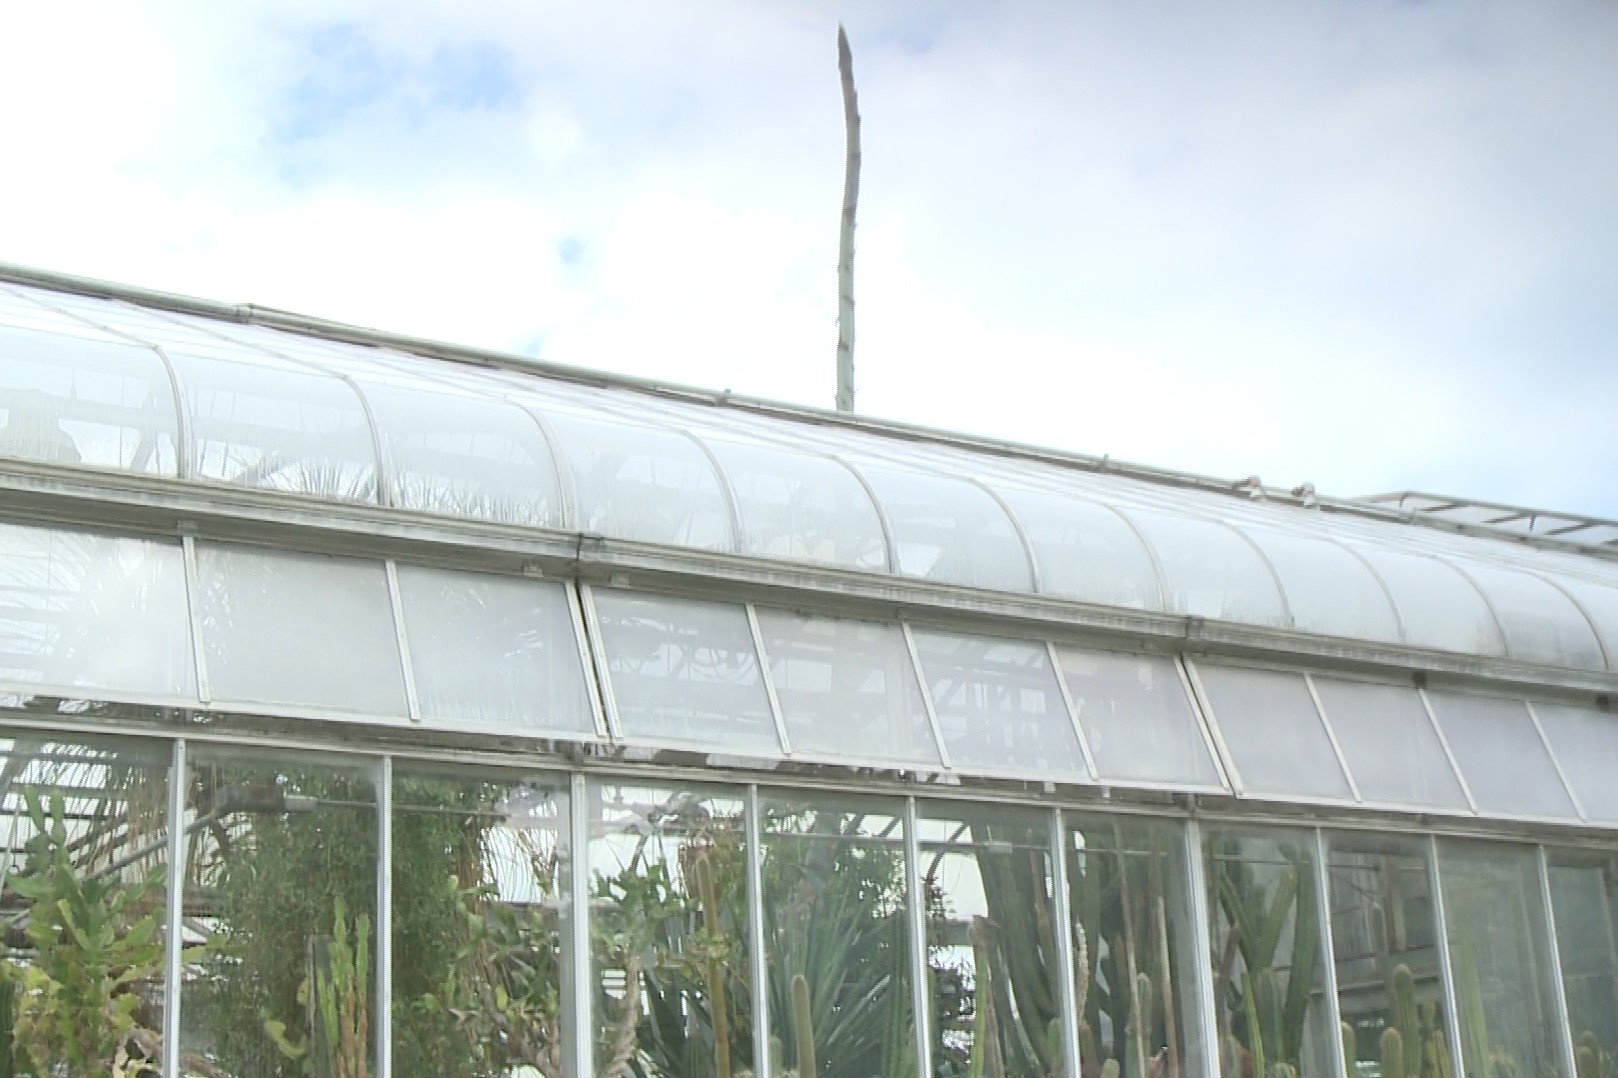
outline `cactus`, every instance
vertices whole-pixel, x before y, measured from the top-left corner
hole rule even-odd
[[[709,856],[705,851],[695,859],[695,873],[703,927],[707,936],[704,969],[714,1047],[715,1078],[731,1078],[730,1039],[729,1018],[724,983],[724,971],[717,948],[722,937],[719,905]]]
[[[1356,1072],[1357,1050],[1356,1035],[1354,1029],[1347,1021],[1340,1022],[1340,1033],[1344,1065],[1343,1072],[1345,1078],[1354,1078]]]
[[[1397,1028],[1389,1027],[1384,1030],[1380,1039],[1380,1056],[1381,1078],[1407,1078],[1405,1068],[1405,1050],[1404,1037]]]
[[[1223,1078],[1241,1078],[1245,1070],[1245,1063],[1249,1055],[1234,1034],[1227,1034],[1220,1043],[1220,1072]]]
[[[1422,1035],[1413,974],[1408,965],[1401,963],[1393,967],[1390,990],[1393,1027],[1399,1030],[1403,1041],[1404,1056],[1402,1073],[1410,1078],[1418,1078],[1421,1063]]]
[[[1099,1054],[1096,1038],[1093,1030],[1088,1023],[1081,1018],[1078,1024],[1078,1040],[1081,1069],[1094,1066],[1099,1058]]]
[[[1600,1078],[1600,1064],[1599,1055],[1588,1046],[1582,1043],[1575,1052],[1577,1078]]]
[[[1150,1051],[1148,1047],[1153,1009],[1153,982],[1147,973],[1137,973],[1135,980],[1135,989],[1126,1036],[1124,1074],[1129,1078],[1146,1078],[1150,1060]]]
[[[1475,956],[1470,941],[1462,940],[1454,949],[1454,979],[1463,1041],[1461,1067],[1463,1073],[1486,1075],[1491,1068],[1490,1051]]]
[[[1252,1064],[1251,1072],[1257,1078],[1261,1078],[1266,1075],[1264,1038],[1261,1026],[1260,1010],[1252,977],[1244,970],[1242,974],[1243,1003],[1248,1037],[1248,1050]],[[1231,1073],[1241,1074],[1239,1070]]]
[[[1119,1078],[1120,1071],[1119,1062],[1115,1059],[1110,1058],[1103,1063],[1100,1073],[1102,1078]]]
[[[1298,1078],[1297,1068],[1290,1063],[1282,1062],[1278,1062],[1272,1065],[1268,1078]]]
[[[798,1064],[797,1073],[799,1078],[818,1078],[818,1074],[812,1024],[810,992],[807,980],[803,974],[795,974],[792,979],[790,987]]]

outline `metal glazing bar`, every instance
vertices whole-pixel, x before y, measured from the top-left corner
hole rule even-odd
[[[182,537],[182,555],[189,624],[198,700],[204,707],[211,703],[211,688],[208,674],[201,622],[201,581],[195,539],[189,535]]]
[[[1427,714],[1430,724],[1438,739],[1454,775],[1461,788],[1470,810],[1474,814],[1478,814],[1478,807],[1465,776],[1458,764],[1442,726],[1438,720],[1426,690],[1422,688],[1417,688],[1418,696]]]
[[[568,968],[571,972],[571,993],[564,992],[562,1003],[564,1014],[571,1014],[572,1021],[564,1025],[564,1050],[571,1078],[588,1078],[593,1072],[593,1044],[591,1007],[593,994],[589,926],[590,883],[588,857],[589,835],[589,786],[583,773],[571,774],[569,806],[569,881]]]
[[[1193,967],[1197,970],[1195,988],[1198,1020],[1196,1033],[1207,1069],[1216,1073],[1219,1050],[1213,974],[1210,910],[1208,896],[1200,822],[1194,818],[1186,821],[1183,834],[1188,886],[1190,891],[1192,943],[1196,957]]]
[[[754,1073],[757,1078],[771,1078],[768,975],[762,889],[762,828],[757,784],[749,784],[746,790],[744,817],[744,840],[749,942],[749,966],[753,1015],[753,1037]]]
[[[1233,780],[1227,772],[1223,753],[1216,743],[1210,718],[1200,694],[1194,686],[1188,668],[1188,661],[1182,656],[1173,656],[1171,660],[1179,676],[1182,687],[1208,754],[1214,764],[1221,785],[1228,789],[1235,790]]]
[[[1525,701],[1533,726],[1540,741],[1550,759],[1563,787],[1581,820],[1589,820],[1579,797],[1572,784],[1568,779],[1563,767],[1545,732],[1541,721],[1531,701]]]
[[[1063,703],[1079,745],[1085,765],[1090,777],[1098,782],[1101,781],[1088,742],[1072,697],[1071,691],[1063,672],[1054,643],[1047,641],[1045,645],[1047,657]]]
[[[597,676],[596,681],[601,695],[606,724],[606,732],[609,740],[620,740],[622,735],[618,725],[617,708],[608,659],[591,586],[586,584],[579,584],[584,627]]]
[[[953,767],[947,745],[943,736],[929,684],[922,666],[911,628],[907,622],[900,624],[906,648],[919,689],[942,768],[946,771],[951,771]]]
[[[1223,738],[1215,712],[1205,688],[1202,684],[1196,664],[1190,660],[1182,658],[1193,692],[1193,701],[1203,716],[1205,728],[1212,740],[1216,761],[1222,769],[1232,791],[1238,797],[1244,796],[1245,789],[1233,756]]]
[[[1352,771],[1349,766],[1329,717],[1310,674],[1304,673],[1304,681],[1308,692],[1317,711],[1317,715],[1326,733],[1338,763],[1356,803],[1363,803],[1363,799]]]
[[[1076,976],[1072,943],[1073,921],[1068,890],[1068,837],[1061,809],[1050,809],[1051,832],[1050,836],[1053,914],[1059,982],[1059,999],[1062,1022],[1063,1077],[1076,1078],[1083,1073],[1077,1033],[1079,1019],[1075,986]]]
[[[909,939],[909,964],[911,984],[912,1025],[917,1066],[916,1071],[917,1078],[928,1078],[932,1075],[930,981],[927,962],[926,903],[921,881],[920,866],[921,857],[916,802],[914,796],[906,796],[904,812],[904,833],[907,923]]]
[[[397,645],[399,649],[407,706],[407,716],[413,722],[421,722],[422,718],[404,614],[397,567],[394,560],[386,559],[384,565],[388,592]]]
[[[165,919],[163,1045],[162,1078],[179,1078],[180,1030],[180,990],[183,974],[183,890],[186,882],[184,868],[187,856],[187,827],[185,823],[187,780],[186,741],[178,738],[173,744],[169,771],[167,856],[168,862]]]
[[[1470,1062],[1462,1057],[1462,1043],[1457,1002],[1449,943],[1446,906],[1443,893],[1438,844],[1435,836],[1429,835],[1427,841],[1427,856],[1430,892],[1436,924],[1436,935],[1450,1055],[1455,1062],[1456,1073],[1463,1074]]]
[[[1320,941],[1329,1029],[1329,1043],[1332,1053],[1332,1071],[1340,1078],[1358,1078],[1358,1075],[1346,1074],[1343,1066],[1344,1056],[1334,941],[1332,935],[1328,846],[1323,830],[1316,828],[1314,832],[1315,842],[1315,855],[1316,907],[1320,925]]]
[[[1541,899],[1544,910],[1544,922],[1552,985],[1552,1001],[1557,1026],[1556,1037],[1564,1076],[1571,1078],[1578,1073],[1574,1052],[1560,952],[1555,923],[1555,913],[1550,885],[1548,858],[1544,845],[1535,845],[1536,865]]]
[[[761,627],[754,604],[747,603],[745,609],[759,667],[759,675],[764,688],[783,756],[791,757],[793,752],[790,737],[771,674],[768,652],[765,645]]]
[[[567,599],[581,675],[585,683],[592,711],[592,720],[597,736],[603,740],[609,739],[602,685],[605,676],[605,667],[597,668],[591,642],[591,635],[586,629],[584,606],[575,583],[567,582],[563,586]]]
[[[377,842],[375,984],[376,998],[373,1012],[376,1016],[376,1075],[380,1078],[390,1078],[392,1041],[392,869],[393,759],[384,755],[377,763],[376,782]]]

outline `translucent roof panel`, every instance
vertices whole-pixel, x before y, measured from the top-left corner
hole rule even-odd
[[[1600,669],[1606,665],[1601,648],[1590,622],[1565,594],[1538,577],[1474,562],[1458,565],[1486,595],[1504,630],[1508,652],[1513,658],[1573,668]]]
[[[1319,700],[1362,799],[1369,802],[1398,807],[1413,806],[1469,812],[1468,800],[1418,691],[1413,685],[1381,684],[1316,676],[1311,677]]]
[[[1595,627],[1606,654],[1609,668],[1618,669],[1618,574],[1614,574],[1613,585],[1604,585],[1567,572],[1554,577],[1557,586],[1573,599]]]
[[[0,682],[60,689],[89,689],[196,700],[194,661],[180,544],[0,524]]]
[[[699,432],[700,438],[719,463],[736,499],[745,553],[865,570],[887,570],[889,558],[885,533],[870,495],[851,470],[836,460],[800,451],[792,452],[763,443],[743,441]]]
[[[1239,792],[1284,797],[1295,796],[1352,801],[1352,792],[1303,674],[1227,666],[1198,662],[1194,667],[1231,762],[1236,768]]]
[[[1161,566],[1169,612],[1286,628],[1289,619],[1273,572],[1253,547],[1233,529],[1216,522],[1132,507],[1123,512],[1146,537]]]
[[[769,664],[770,678],[795,755],[856,760],[885,767],[906,765],[939,766],[940,758],[915,666],[900,626],[759,610],[758,619]]]
[[[735,530],[727,502],[711,461],[694,441],[673,431],[591,419],[549,411],[544,416],[569,467],[577,500],[576,526],[586,533],[720,551],[735,551]]]
[[[1493,613],[1476,587],[1451,566],[1435,557],[1392,550],[1386,546],[1356,543],[1353,548],[1366,560],[1388,588],[1399,611],[1408,645],[1490,656],[1504,656],[1504,644]]]
[[[385,568],[382,562],[266,551],[198,542],[198,607],[210,694],[215,702],[244,705],[284,705],[355,712],[379,716],[407,715],[403,669]]]
[[[639,595],[595,588],[593,602],[618,730],[627,739],[727,753],[778,756],[782,751],[747,612],[742,606]]]
[[[1403,640],[1398,618],[1382,584],[1366,565],[1345,548],[1328,540],[1282,531],[1243,526],[1242,532],[1259,548],[1281,582],[1296,629],[1343,637],[1397,643]]]
[[[593,737],[596,724],[567,587],[561,584],[402,565],[397,571],[400,598],[420,716],[423,721],[526,733]]]
[[[968,481],[859,459],[849,461],[873,488],[894,536],[901,575],[961,585],[1024,592],[1033,590],[1033,576],[1028,556],[1004,509],[983,489]]]
[[[1577,818],[1577,813],[1524,701],[1429,691],[1428,700],[1480,811],[1490,814],[1550,818]]]
[[[148,474],[177,475],[178,425],[172,381],[157,352],[133,344],[93,340],[0,325],[0,455],[54,464],[82,464]]]
[[[917,630],[914,634],[915,645],[952,767],[969,772],[1010,775],[1031,775],[1070,781],[1087,781],[1089,776],[1072,722],[1044,645],[993,638]]]
[[[1552,750],[1587,819],[1613,825],[1618,825],[1618,721],[1618,715],[1610,711],[1535,702],[1533,707]]]
[[[245,487],[267,488],[345,501],[376,502],[377,458],[372,428],[355,389],[341,380],[276,360],[246,363],[176,352],[169,354],[178,371],[191,426],[193,475]]]
[[[1019,521],[1040,565],[1040,592],[1087,602],[1140,609],[1160,610],[1165,608],[1157,573],[1145,544],[1123,517],[1106,506],[1064,494],[1026,489],[998,482],[994,488]]]
[[[1101,781],[1199,788],[1224,788],[1175,659],[1058,647],[1059,666]]]

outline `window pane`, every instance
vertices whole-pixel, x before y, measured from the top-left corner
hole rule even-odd
[[[770,677],[795,754],[856,759],[892,767],[914,764],[938,765],[939,757],[914,664],[900,627],[849,620],[804,616],[760,610],[758,616],[770,665]]]
[[[266,758],[247,751],[200,748],[194,751],[187,807],[191,844],[185,894],[188,946],[204,948],[190,965],[181,992],[181,1056],[199,1061],[189,1071],[257,1078],[294,1078],[306,1074],[364,1074],[373,1072],[377,839],[374,786],[370,769],[338,767],[310,760]],[[318,1022],[307,1000],[331,993],[344,1004]],[[313,1055],[310,1061],[292,1058],[300,1046]]]
[[[819,1078],[864,1078],[915,1074],[903,826],[898,803],[840,797],[833,802],[806,798],[764,801],[761,808],[764,837],[763,892],[771,1041],[780,1043],[784,1069],[808,1070],[797,1061],[813,1058]]]
[[[84,464],[150,474],[175,475],[178,438],[174,391],[168,374],[156,353],[136,345],[63,336],[0,325],[0,456],[60,464]]]
[[[1466,1074],[1564,1075],[1552,1002],[1545,919],[1534,856],[1529,848],[1448,842],[1440,846],[1440,864],[1448,938]]]
[[[1418,691],[1414,687],[1341,680],[1314,675],[1315,688],[1362,797],[1369,802],[1397,805],[1417,805],[1468,811],[1466,799]]]
[[[1010,591],[1031,591],[1033,584],[1028,557],[1006,513],[988,493],[965,480],[856,460],[854,464],[875,492],[894,534],[901,575],[964,585]]]
[[[1162,610],[1164,606],[1154,566],[1142,540],[1117,512],[1066,494],[1030,491],[998,483],[995,489],[1009,505],[1028,537],[1040,565],[1040,592],[1088,602],[1141,609]]]
[[[1504,629],[1508,653],[1514,658],[1565,667],[1602,670],[1607,667],[1590,622],[1564,593],[1534,575],[1468,562],[1462,567],[1485,593],[1496,612]]]
[[[1348,800],[1353,796],[1302,674],[1298,674],[1197,663],[1196,670],[1222,738],[1238,772],[1243,792],[1281,795],[1300,795]]]
[[[1059,967],[1055,950],[1049,818],[1043,814],[1005,809],[926,806],[918,824],[923,888],[931,897],[927,925],[928,963],[934,1020],[930,1029],[934,1075],[969,1074],[972,1070],[1014,1078],[1040,1078],[1062,1074]]]
[[[1480,812],[1509,815],[1576,818],[1574,807],[1523,701],[1488,697],[1431,692],[1427,696]]]
[[[1194,1078],[1205,1073],[1196,990],[1198,973],[1183,831],[1177,824],[1124,819],[1077,818],[1069,820],[1067,864],[1078,1002],[1082,1010],[1079,1033],[1082,1074],[1093,1075],[1110,1072],[1109,1060],[1121,1075],[1154,1075],[1158,1078]]]
[[[0,679],[23,684],[196,699],[196,689],[181,547],[175,544],[0,524]]]
[[[210,687],[214,700],[245,704],[286,704],[401,716],[406,712],[403,676],[385,571],[381,562],[271,552],[201,543],[197,547],[200,582],[199,606]]]
[[[1260,548],[1280,579],[1296,628],[1330,635],[1398,643],[1402,637],[1392,606],[1380,583],[1359,559],[1333,542],[1268,529],[1243,527],[1244,533]]]
[[[1058,648],[1058,661],[1101,780],[1189,786],[1223,786],[1174,660],[1161,657],[1091,651],[1067,647]]]
[[[1618,762],[1618,716],[1608,711],[1535,702],[1534,707],[1555,756],[1589,820],[1618,824],[1618,776],[1614,773]]]
[[[568,964],[568,798],[565,780],[504,770],[430,770],[398,765],[394,774],[392,839],[393,1075],[397,1078],[478,1078],[522,1074],[564,1075],[563,1030],[571,998]]]
[[[1552,852],[1549,873],[1551,897],[1570,1032],[1576,1052],[1576,1072],[1581,1075],[1603,1075],[1618,1049],[1618,861],[1614,857],[1570,852]]]
[[[1285,627],[1288,623],[1275,577],[1259,554],[1235,530],[1220,523],[1130,507],[1125,514],[1143,531],[1162,568],[1170,613]]]
[[[4,877],[6,949],[0,968],[9,988],[1,1053],[12,1074],[109,1074],[104,1066],[122,1050],[130,1054],[129,1067],[155,1074],[163,1053],[168,824],[168,745],[77,739],[48,740],[32,733],[23,740],[0,740],[0,769],[5,777],[0,802],[6,825],[0,876]]]
[[[724,1076],[753,1069],[752,1018],[743,807],[740,790],[611,785],[591,786],[589,867],[592,899],[592,988],[596,1002],[593,1074]]]
[[[1205,842],[1209,888],[1208,905],[1213,922],[1211,961],[1217,1005],[1226,1028],[1220,1029],[1222,1078],[1242,1078],[1260,1071],[1274,1076],[1274,1065],[1284,1063],[1301,1078],[1331,1078],[1336,1074],[1324,988],[1318,900],[1313,855],[1314,836],[1308,831],[1261,833],[1210,831]]]
[[[717,603],[648,597],[597,589],[593,594],[620,732],[625,736],[659,743],[684,744],[719,752],[779,755],[780,745],[745,608]]]
[[[1073,781],[1086,781],[1089,776],[1044,644],[916,630],[915,643],[951,763],[958,768],[983,772],[1037,774]]]
[[[1412,1078],[1448,1074],[1449,1047],[1435,912],[1426,857],[1419,845],[1361,833],[1332,836],[1328,859],[1331,923],[1339,1007],[1344,1029],[1345,1049],[1357,1062],[1356,1071],[1382,1067],[1383,1052],[1393,1050],[1404,1062],[1403,1074]],[[1397,1031],[1396,1049],[1389,1049],[1390,1031]],[[1440,1059],[1446,1064],[1442,1070],[1430,1070]]]
[[[1357,544],[1356,548],[1386,584],[1399,609],[1408,644],[1471,654],[1504,655],[1505,650],[1495,618],[1477,588],[1448,564],[1434,557],[1402,552],[1380,546]]]
[[[595,724],[572,613],[564,585],[520,579],[401,565],[398,570],[400,596],[421,716],[426,721],[547,733],[594,736]]]

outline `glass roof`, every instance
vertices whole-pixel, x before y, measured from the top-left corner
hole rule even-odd
[[[1618,560],[1086,470],[1060,462],[975,449],[942,436],[902,436],[859,425],[749,409],[461,362],[16,284],[0,284],[0,456],[363,503],[1012,592],[1588,671],[1618,671]]]

